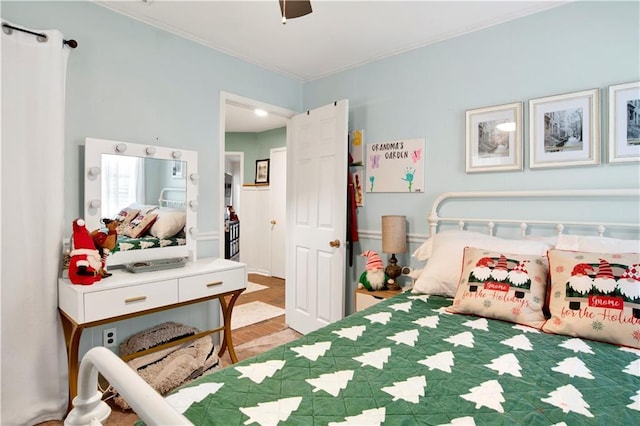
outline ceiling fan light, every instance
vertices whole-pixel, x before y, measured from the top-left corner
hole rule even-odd
[[[279,0],[280,9],[283,20],[283,24],[286,23],[286,20],[300,17],[308,14],[312,12],[311,4],[309,0]]]

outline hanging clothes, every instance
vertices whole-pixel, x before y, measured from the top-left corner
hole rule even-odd
[[[348,191],[347,214],[347,234],[349,267],[353,266],[353,249],[354,243],[358,241],[357,218],[356,188],[354,181],[353,175],[350,170],[348,173],[348,183],[347,187]],[[349,156],[349,164],[352,164],[352,158],[350,153]]]

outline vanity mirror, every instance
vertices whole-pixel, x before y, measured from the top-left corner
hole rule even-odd
[[[197,222],[197,186],[199,178],[197,168],[197,152],[180,149],[93,138],[86,138],[84,178],[84,217],[88,231],[103,227],[102,218],[116,219],[120,222],[118,244],[115,250],[108,256],[107,265],[112,266],[145,261],[178,257],[196,258],[196,242],[194,238]]]

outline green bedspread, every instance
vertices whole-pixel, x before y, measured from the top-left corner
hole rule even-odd
[[[506,322],[443,312],[452,300],[404,293],[287,344],[204,377],[168,397],[168,401],[196,425],[381,425],[500,425],[504,424],[545,425],[565,424],[640,425],[640,352],[603,343],[544,333]]]

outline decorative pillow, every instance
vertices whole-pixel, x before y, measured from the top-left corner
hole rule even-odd
[[[149,233],[154,236],[161,239],[173,237],[174,236],[183,229],[186,223],[186,212],[183,210],[169,210],[161,209],[156,212],[157,218],[151,227]]]
[[[587,252],[596,253],[640,253],[640,240],[628,240],[596,236],[590,236],[568,235],[560,234],[558,238],[557,249],[566,250]]]
[[[136,216],[128,225],[124,230],[124,235],[125,235],[131,238],[138,238],[146,234],[147,232],[153,224],[157,217],[157,214],[153,213],[138,213]]]
[[[432,237],[433,242],[432,253],[424,269],[414,285],[413,292],[418,293],[443,295],[453,297],[456,293],[460,276],[460,271],[465,247],[469,246],[480,247],[498,252],[544,256],[552,246],[544,241],[519,239],[515,240],[504,239],[477,232],[453,230],[441,232]]]
[[[124,230],[140,211],[141,210],[135,209],[130,208],[132,207],[126,207],[121,210],[113,219],[119,223],[117,231],[120,235],[124,234]]]
[[[129,209],[130,208],[139,210],[140,212],[145,214],[153,211],[159,208],[159,206],[155,205],[149,205],[143,204],[136,202],[133,203],[129,205]]]
[[[613,343],[640,349],[640,254],[602,253],[593,253],[566,251],[554,249],[548,252],[551,277],[550,306],[551,317],[543,327],[543,331]]]
[[[546,319],[543,312],[548,273],[547,259],[543,256],[531,255],[517,255],[477,248],[469,247],[464,250],[463,269],[453,304],[446,310],[453,313],[472,314],[516,323],[540,329],[544,324]]]

